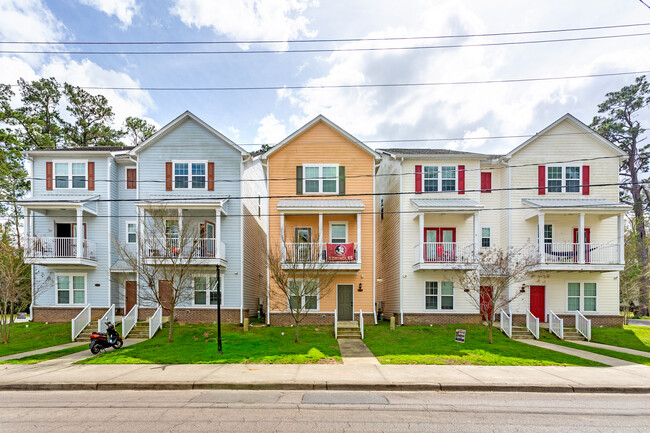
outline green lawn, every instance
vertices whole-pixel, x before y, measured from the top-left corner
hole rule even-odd
[[[578,344],[567,341],[559,340],[555,335],[544,329],[540,329],[540,340],[543,341],[590,352],[641,364],[650,365],[650,358],[613,351]],[[595,329],[616,329],[621,330],[621,328],[592,328],[592,337]],[[611,344],[600,341],[595,341],[593,337],[592,341],[606,344]],[[628,347],[621,344],[612,344],[621,347]]]
[[[230,324],[222,326],[223,354],[217,354],[217,327],[211,324],[176,324],[173,343],[168,343],[166,327],[152,339],[141,343],[78,362],[85,364],[144,364],[149,363],[172,364],[238,363],[275,363],[279,364],[330,363],[340,361],[340,353],[331,326],[305,326],[300,328],[300,343],[294,343],[294,328],[270,327],[252,327],[246,334],[240,326]]]
[[[45,354],[34,355],[0,362],[0,364],[34,364],[49,360],[54,359],[76,353],[84,350],[88,350],[88,344],[83,344],[83,345],[66,349],[44,353]]]
[[[0,343],[0,356],[15,354],[71,342],[71,326],[70,322],[57,324],[48,324],[36,322],[30,322],[28,323],[16,323],[12,325],[11,330],[9,344],[4,344]]]
[[[626,325],[622,328],[616,327],[592,328],[592,342],[605,344],[633,349],[643,351],[650,352],[650,327]]]
[[[367,326],[365,332],[365,342],[382,364],[441,364],[464,365],[559,365],[582,366],[602,366],[602,364],[532,346],[507,338],[495,327],[493,334],[494,345],[488,344],[488,330],[486,326],[472,325],[422,326],[402,326],[391,332],[387,323],[381,323],[377,326]],[[463,329],[467,331],[465,343],[455,343],[455,329]]]

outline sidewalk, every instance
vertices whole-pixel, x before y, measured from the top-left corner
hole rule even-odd
[[[208,389],[345,390],[392,390],[471,391],[552,392],[591,392],[650,393],[650,367],[639,365],[620,367],[541,367],[418,365],[269,365],[265,364],[183,365],[76,365],[56,363],[32,365],[0,365],[0,390],[169,390]]]
[[[82,342],[73,342],[55,346],[51,346],[40,349],[3,356],[0,357],[0,362],[8,360],[17,359],[34,355],[37,355],[66,349],[83,345],[88,345],[87,341]]]

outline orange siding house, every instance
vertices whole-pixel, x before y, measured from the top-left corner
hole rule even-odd
[[[311,310],[303,324],[333,324],[336,309],[339,321],[358,320],[359,310],[363,311],[365,321],[374,320],[375,301],[374,220],[374,179],[375,165],[380,158],[374,151],[326,118],[320,115],[289,136],[262,156],[266,164],[269,192],[269,247],[271,251],[283,249],[282,260],[289,266],[292,257],[308,254],[313,259],[324,263],[317,268],[323,272],[336,272],[336,279],[322,295],[317,307]],[[270,280],[268,322],[272,325],[288,325],[292,323],[285,295]]]

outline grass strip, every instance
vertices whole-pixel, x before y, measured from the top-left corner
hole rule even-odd
[[[0,362],[0,364],[25,364],[23,365],[36,364],[45,361],[58,358],[80,352],[84,350],[88,350],[88,345],[82,345],[69,348],[56,351],[49,352],[41,354],[28,356],[24,357]]]

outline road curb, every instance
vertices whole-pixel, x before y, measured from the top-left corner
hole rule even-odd
[[[247,383],[173,382],[127,383],[113,382],[115,383],[14,383],[0,384],[0,391],[68,391],[91,390],[105,391],[114,390],[262,390],[297,390],[301,391],[314,390],[359,391],[426,391],[449,392],[519,392],[542,393],[612,393],[635,394],[650,394],[650,387],[581,386],[565,385],[516,385],[494,384],[447,384],[433,383],[425,384],[403,383],[384,384],[338,383],[334,382],[320,383],[263,383],[253,384]]]

